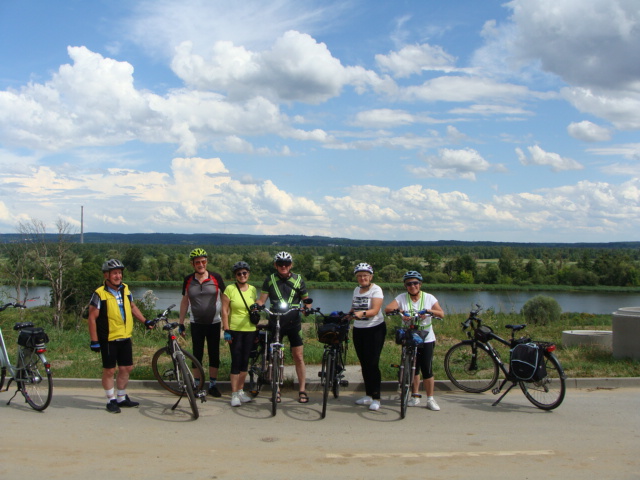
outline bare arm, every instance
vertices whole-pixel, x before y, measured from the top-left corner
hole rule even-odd
[[[398,309],[399,306],[397,300],[394,299],[394,300],[387,305],[384,310],[385,313],[388,314],[393,311]]]
[[[382,306],[383,300],[382,298],[372,298],[371,301],[371,305],[368,310],[360,311],[353,312],[353,316],[358,319],[364,319],[369,317],[373,317],[378,314]]]
[[[230,330],[229,312],[230,314],[230,301],[229,297],[225,294],[222,295],[221,318],[223,330]]]
[[[89,329],[90,339],[93,343],[98,341],[96,321],[99,314],[99,309],[93,305],[90,305],[89,308],[88,321],[88,325]]]

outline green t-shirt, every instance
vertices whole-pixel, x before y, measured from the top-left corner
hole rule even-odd
[[[247,291],[241,292],[235,283],[226,287],[223,294],[228,297],[230,301],[229,324],[230,330],[237,331],[256,331],[256,326],[251,323],[249,319],[249,314],[247,307],[255,303],[257,299],[257,291],[255,287],[250,284]]]

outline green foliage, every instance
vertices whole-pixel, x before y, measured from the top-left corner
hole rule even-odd
[[[552,297],[541,295],[537,295],[526,302],[522,308],[522,313],[527,322],[537,324],[546,324],[559,321],[562,311],[560,306],[556,300]]]

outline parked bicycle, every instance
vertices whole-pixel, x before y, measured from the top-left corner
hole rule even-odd
[[[467,320],[461,324],[469,339],[452,346],[445,355],[444,366],[447,376],[456,387],[471,393],[480,393],[493,389],[492,394],[500,394],[507,383],[511,383],[504,393],[493,403],[495,407],[514,386],[519,385],[526,398],[535,406],[544,410],[550,410],[558,407],[564,399],[566,387],[565,382],[566,377],[560,362],[553,353],[557,347],[552,342],[534,341],[527,337],[515,338],[515,333],[525,328],[526,324],[504,326],[511,331],[511,339],[505,339],[494,333],[490,326],[483,325],[483,321],[478,315],[482,309],[479,304],[476,309],[471,311]],[[509,347],[511,351],[511,357],[508,364],[503,363],[498,352],[491,343],[492,339]],[[527,351],[527,355],[537,353],[537,358],[524,361],[515,353],[521,350]],[[493,388],[498,380],[500,370],[505,378],[497,388]],[[524,366],[529,373],[520,372],[520,366]]]
[[[18,389],[7,403],[8,406],[19,391],[24,396],[25,400],[34,410],[43,411],[48,407],[52,399],[53,385],[50,365],[45,356],[46,344],[50,340],[42,327],[35,327],[32,322],[19,322],[14,325],[13,329],[19,332],[18,339],[17,362],[15,366],[11,363],[1,329],[0,330],[0,391],[2,391],[7,373],[9,373],[9,377],[5,391],[9,390],[11,382],[15,381]],[[25,304],[7,303],[0,307],[0,311],[10,308],[26,308]]]
[[[280,401],[280,388],[284,382],[284,346],[281,342],[280,335],[280,318],[294,311],[310,313],[312,310],[305,307],[289,307],[285,305],[280,307],[278,311],[273,311],[264,305],[258,308],[275,318],[275,327],[272,335],[268,326],[259,329],[258,342],[258,347],[250,357],[249,373],[250,381],[250,392],[255,397],[260,392],[262,385],[271,384],[271,412],[274,417],[277,412],[277,406]],[[313,303],[311,299],[302,300],[305,305]]]
[[[325,344],[323,353],[321,370],[318,374],[323,391],[323,397],[321,418],[325,418],[329,392],[333,393],[334,398],[339,398],[340,387],[348,387],[348,380],[344,379],[346,360],[348,348],[348,337],[350,326],[351,314],[340,312],[334,312],[329,315],[323,314],[316,308],[316,324],[318,340]]]
[[[388,313],[387,316],[402,315],[402,326],[395,329],[395,340],[397,344],[402,346],[400,364],[394,364],[390,366],[398,369],[398,388],[400,395],[400,414],[402,419],[405,418],[408,405],[412,390],[412,386],[416,373],[417,348],[424,342],[424,335],[420,332],[425,332],[429,328],[431,324],[425,325],[421,316],[428,315],[431,320],[437,319],[442,320],[440,317],[436,317],[431,315],[427,309],[416,312],[413,316],[407,311],[396,310]]]
[[[190,353],[182,349],[178,340],[179,335],[175,330],[179,327],[179,322],[170,322],[168,317],[175,304],[171,304],[160,316],[152,320],[152,324],[163,323],[162,330],[167,332],[167,346],[161,348],[154,354],[151,365],[155,377],[161,386],[170,392],[180,397],[170,410],[175,410],[182,398],[187,395],[194,419],[199,418],[199,412],[197,402],[198,397],[201,402],[206,402],[205,377],[203,368],[198,360]],[[187,363],[188,359],[191,363],[191,369]]]

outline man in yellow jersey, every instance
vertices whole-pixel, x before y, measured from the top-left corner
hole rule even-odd
[[[103,263],[102,268],[105,283],[93,293],[90,301],[88,321],[90,338],[90,347],[92,351],[101,353],[103,366],[102,385],[108,400],[106,408],[109,413],[120,413],[122,407],[137,407],[140,403],[132,401],[126,393],[126,389],[133,366],[132,341],[133,322],[134,318],[144,323],[148,328],[152,328],[151,321],[147,321],[144,316],[133,302],[133,298],[127,285],[122,282],[123,278],[124,265],[118,259],[111,259]],[[118,366],[115,384],[117,392],[114,388],[114,375]]]

